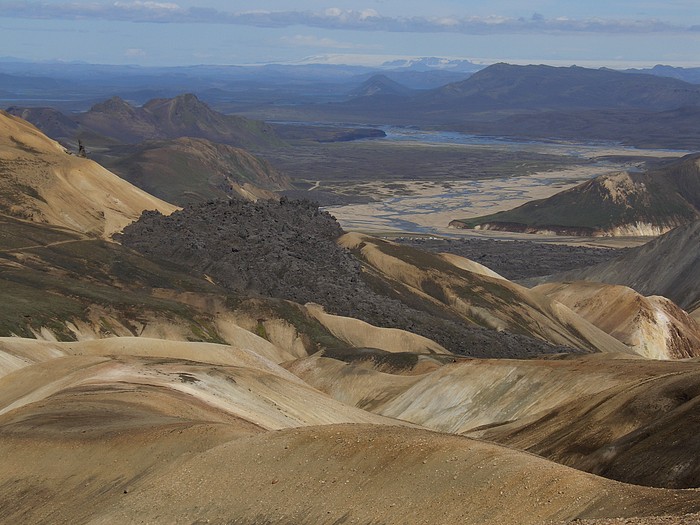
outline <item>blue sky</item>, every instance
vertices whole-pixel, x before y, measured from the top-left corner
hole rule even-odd
[[[206,0],[197,2],[186,0],[0,0],[0,56],[34,60],[82,61],[96,63],[154,65],[227,64],[322,62],[376,64],[391,58],[430,56],[471,59],[486,62],[573,64],[597,66],[645,66],[659,63],[700,67],[700,8],[697,0],[633,1],[570,0],[492,1],[421,0],[299,1],[260,0],[253,2]]]

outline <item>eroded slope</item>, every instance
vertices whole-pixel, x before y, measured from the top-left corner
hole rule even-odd
[[[175,210],[174,206],[148,194],[113,174],[91,160],[70,155],[57,143],[47,137],[29,123],[2,111],[0,119],[0,213],[37,222],[65,228],[95,237],[108,238],[139,217],[143,210],[156,210],[168,214]]]

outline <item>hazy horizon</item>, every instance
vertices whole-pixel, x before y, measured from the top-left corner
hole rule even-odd
[[[620,67],[645,67],[661,64],[690,67],[700,65],[700,12],[694,2],[681,0],[667,2],[593,1],[583,4],[571,1],[502,2],[437,0],[426,6],[423,2],[389,0],[343,1],[327,2],[304,0],[295,3],[293,8],[279,6],[279,2],[263,0],[254,4],[216,0],[201,2],[20,0],[0,3],[0,47],[4,56],[26,61],[76,61],[97,64],[154,66],[285,64],[308,63],[337,63],[375,66],[389,59],[424,57],[445,57],[487,64],[497,62]]]

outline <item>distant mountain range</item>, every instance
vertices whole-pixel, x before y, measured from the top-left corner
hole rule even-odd
[[[700,155],[690,155],[659,169],[643,173],[630,172],[603,175],[545,199],[529,202],[514,209],[476,218],[454,220],[449,224],[454,227],[493,230],[529,232],[554,232],[559,234],[603,236],[626,235],[659,235],[681,225],[689,223],[700,218]]]
[[[680,107],[700,105],[700,87],[679,80],[644,74],[632,75],[605,69],[596,70],[577,67],[562,68],[547,66],[517,66],[506,64],[496,64],[474,74],[464,81],[451,84],[418,96],[414,103],[419,108],[445,109],[455,111],[473,112],[498,109],[545,110],[601,109],[606,108],[623,109],[668,110]]]
[[[578,67],[524,66],[496,64],[471,74],[468,78],[432,89],[412,90],[401,84],[399,77],[383,73],[366,78],[364,83],[347,92],[351,97],[347,100],[282,106],[260,105],[250,115],[266,118],[272,116],[277,120],[319,121],[409,125],[487,135],[558,140],[605,141],[643,147],[700,150],[700,130],[697,125],[697,118],[700,113],[700,86],[677,79],[639,72],[623,72],[606,69],[590,69]]]
[[[700,86],[670,78],[646,74],[631,74],[605,69],[596,70],[577,67],[564,68],[547,66],[517,66],[506,64],[497,64],[476,72],[465,80],[454,82],[433,90],[414,92],[391,84],[391,89],[379,90],[374,94],[365,89],[355,94],[363,100],[352,100],[348,103],[353,109],[362,111],[362,103],[376,111],[380,105],[371,100],[371,96],[381,97],[387,105],[381,114],[390,117],[394,112],[409,111],[418,119],[428,114],[437,122],[453,124],[487,111],[503,116],[518,112],[527,112],[528,116],[541,111],[622,110],[666,111],[684,107],[700,107]],[[378,75],[364,83],[370,86],[389,86],[385,76]],[[395,99],[387,102],[383,97],[390,92]]]
[[[172,139],[182,137],[196,137],[239,147],[251,147],[282,144],[272,127],[263,122],[232,115],[225,115],[212,109],[193,94],[185,94],[169,99],[153,99],[140,107],[134,106],[116,96],[94,105],[89,111],[68,116],[54,109],[44,108],[10,107],[8,112],[28,120],[57,140],[72,141],[79,139],[100,144],[133,144],[148,140]]]
[[[624,72],[635,73],[643,73],[666,77],[675,78],[687,82],[696,84],[700,84],[700,68],[698,67],[688,68],[676,67],[665,65],[657,65],[652,68],[644,69],[628,69]]]

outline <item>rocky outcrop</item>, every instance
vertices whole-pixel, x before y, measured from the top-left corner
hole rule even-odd
[[[384,277],[382,273],[364,264],[336,242],[343,232],[334,218],[308,202],[282,200],[278,202],[259,201],[255,203],[240,201],[214,202],[188,207],[167,217],[154,213],[147,213],[136,223],[126,228],[121,239],[124,244],[150,257],[177,263],[197,272],[205,273],[226,289],[285,299],[304,304],[310,302],[320,304],[331,314],[355,318],[380,327],[404,329],[430,339],[452,352],[474,356],[533,356],[545,353],[570,352],[574,349],[531,337],[526,330],[498,332],[488,323],[471,321],[454,311],[451,307]]]

